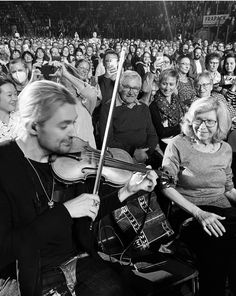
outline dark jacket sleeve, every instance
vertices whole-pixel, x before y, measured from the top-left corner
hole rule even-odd
[[[152,102],[149,108],[150,108],[150,111],[153,124],[156,130],[157,135],[162,139],[163,138],[174,136],[180,133],[180,126],[178,125],[171,127],[165,127],[163,126],[161,117],[159,109],[157,105],[154,100],[154,102]]]
[[[128,151],[130,150],[130,146],[120,142],[121,141],[116,140],[115,136],[114,135],[114,130],[112,122],[112,119],[111,121],[107,142],[107,146],[109,147],[118,148]],[[102,142],[104,137],[106,126],[107,120],[109,112],[110,105],[111,104],[107,103],[103,106],[101,107],[100,118],[99,123],[100,121],[100,136]],[[115,111],[116,110],[113,110],[113,114]]]

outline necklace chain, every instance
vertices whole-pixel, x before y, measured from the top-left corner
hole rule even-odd
[[[29,159],[26,157],[27,160],[34,171],[37,177],[44,192],[48,200],[48,205],[50,209],[54,207],[53,195],[54,191],[54,184],[55,186],[54,178],[52,178],[53,184],[52,182],[52,186],[51,199],[49,196],[46,190],[38,173],[36,169]]]

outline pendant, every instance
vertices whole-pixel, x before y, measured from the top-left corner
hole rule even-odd
[[[54,201],[52,200],[48,202],[48,205],[51,210],[54,206]]]

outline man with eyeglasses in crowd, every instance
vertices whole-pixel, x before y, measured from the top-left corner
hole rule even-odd
[[[136,162],[150,164],[156,168],[160,166],[161,162],[160,156],[156,150],[158,143],[158,138],[154,128],[148,106],[143,103],[139,102],[137,98],[141,88],[142,82],[140,75],[136,71],[126,70],[121,77],[117,97],[113,113],[113,117],[108,138],[108,147],[120,148],[127,151],[133,158]],[[100,133],[101,139],[103,139],[108,115],[110,106],[110,101],[108,101],[101,110],[100,119]]]

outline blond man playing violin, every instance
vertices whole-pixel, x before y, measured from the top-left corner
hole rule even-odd
[[[153,170],[144,176],[137,173],[133,175],[128,183],[121,189],[101,198],[95,194],[91,194],[91,180],[69,186],[59,182],[54,178],[48,160],[50,154],[63,154],[69,152],[73,144],[74,126],[77,116],[74,97],[62,86],[53,82],[41,80],[31,83],[21,92],[19,100],[19,110],[25,130],[21,137],[14,141],[1,144],[0,149],[0,160],[1,164],[0,177],[0,268],[12,263],[18,261],[21,294],[25,296],[47,295],[50,291],[61,293],[65,295],[145,295],[141,292],[146,282],[139,279],[135,283],[135,277],[131,272],[129,277],[123,278],[98,256],[93,245],[93,233],[90,229],[90,222],[100,218],[116,208],[121,206],[124,201],[139,190],[152,191],[156,184],[157,175]],[[136,291],[132,290],[135,286]]]

